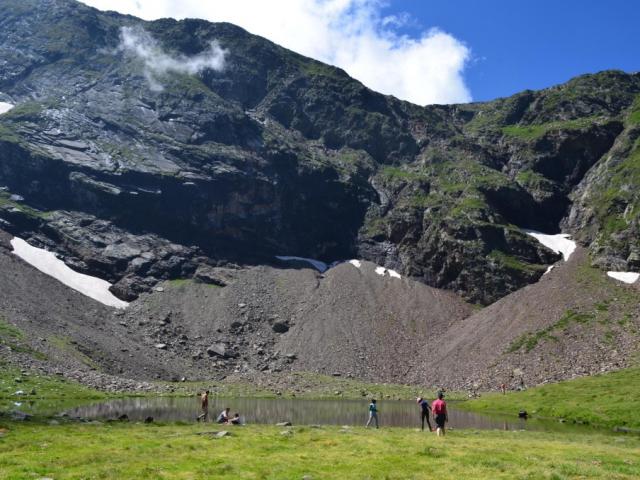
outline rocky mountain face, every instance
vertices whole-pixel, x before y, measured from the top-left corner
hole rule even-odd
[[[536,280],[559,257],[522,231],[527,228],[553,233],[562,227],[590,249],[593,263],[621,270],[637,268],[640,261],[640,144],[640,75],[612,71],[580,77],[560,86],[480,104],[421,107],[373,92],[342,71],[294,53],[232,25],[195,20],[146,22],[132,17],[97,11],[71,0],[0,0],[0,102],[16,105],[0,117],[0,228],[58,251],[72,268],[113,281],[115,294],[128,300],[148,291],[160,280],[206,276],[207,268],[270,263],[275,255],[296,255],[329,261],[358,257],[389,267],[431,286],[453,290],[472,302],[488,304]]]

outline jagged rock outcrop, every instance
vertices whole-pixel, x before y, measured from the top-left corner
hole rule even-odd
[[[1,227],[56,248],[73,266],[117,282],[114,291],[123,298],[133,298],[159,280],[194,275],[199,264],[221,267],[228,263],[264,263],[281,253],[332,261],[358,255],[435,286],[455,290],[471,301],[487,304],[539,278],[556,256],[520,230],[525,227],[554,232],[562,221],[586,245],[592,242],[596,263],[631,268],[638,258],[636,176],[637,126],[640,75],[612,71],[580,77],[558,87],[481,104],[419,107],[369,90],[340,70],[301,56],[232,25],[195,20],[146,22],[132,17],[98,11],[71,0],[0,0],[0,99],[16,106],[0,116],[0,200]],[[612,177],[624,179],[618,195],[607,191]],[[127,47],[133,43],[147,46],[143,51]]]

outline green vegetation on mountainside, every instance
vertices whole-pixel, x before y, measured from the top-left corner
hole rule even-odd
[[[518,352],[529,353],[539,345],[549,341],[557,341],[574,327],[580,325],[591,332],[590,335],[601,335],[607,343],[612,343],[617,336],[640,335],[630,319],[640,311],[637,292],[634,288],[613,281],[600,270],[585,264],[580,267],[576,280],[581,290],[594,299],[601,299],[590,304],[577,306],[568,310],[554,323],[544,328],[525,333],[513,340],[505,352],[512,353]]]
[[[510,392],[505,395],[494,393],[487,394],[480,398],[461,404],[461,408],[482,412],[515,415],[521,410],[525,410],[535,418],[557,418],[604,427],[628,427],[640,430],[640,397],[637,392],[640,384],[640,368],[630,368],[624,370],[535,387],[521,392]]]
[[[296,250],[308,257],[344,258],[358,253],[436,286],[457,292],[472,302],[488,304],[538,279],[543,268],[555,258],[530,238],[516,233],[518,227],[554,232],[567,215],[573,189],[616,142],[622,128],[637,124],[640,75],[614,71],[585,75],[550,89],[523,92],[483,104],[418,106],[372,91],[339,69],[302,56],[228,23],[211,23],[196,19],[147,21],[91,9],[79,3],[5,0],[0,18],[5,35],[0,43],[7,56],[6,94],[17,106],[0,118],[0,142],[8,143],[1,180],[46,210],[59,208],[94,215],[105,221],[128,226],[197,247],[219,260],[251,253],[261,260],[271,258],[276,248]],[[206,52],[215,41],[224,49],[227,68],[186,73],[150,71],[135,53],[121,44],[124,26],[167,56],[183,59]],[[624,231],[617,202],[603,208],[617,211],[604,227],[612,232]],[[621,245],[614,257],[626,261],[632,238],[611,240]],[[139,265],[129,272],[132,285],[141,285],[147,274]],[[118,278],[130,266],[107,265],[109,278]],[[85,248],[67,254],[91,257],[98,252]],[[171,278],[175,273],[158,270],[158,278]],[[39,227],[45,231],[53,222],[46,219]],[[272,218],[280,218],[278,228],[272,228]],[[153,197],[145,190],[153,184]],[[623,221],[636,215],[634,208]]]
[[[42,359],[46,358],[43,354],[32,349],[24,340],[24,333],[16,327],[8,322],[0,315],[0,346],[5,346],[16,352],[25,353],[35,358]],[[2,365],[0,361],[0,369]]]
[[[598,117],[585,117],[573,120],[548,122],[542,124],[520,125],[509,125],[502,127],[502,132],[506,135],[524,140],[533,140],[541,137],[548,132],[554,131],[573,130],[580,130],[590,126],[598,122]]]
[[[14,209],[19,210],[23,214],[31,218],[38,218],[42,219],[47,218],[48,212],[41,211],[27,205],[21,202],[17,201],[11,199],[11,196],[8,192],[0,190],[0,209]]]
[[[634,223],[637,224],[640,218],[640,195],[638,187],[640,183],[640,136],[638,136],[631,147],[627,157],[621,159],[608,169],[606,176],[606,181],[602,181],[593,196],[593,204],[595,208],[595,214],[601,226],[600,234],[607,240],[614,234],[626,229]]]

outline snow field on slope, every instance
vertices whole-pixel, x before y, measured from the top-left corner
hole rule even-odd
[[[557,253],[562,253],[564,261],[568,261],[571,255],[576,250],[576,242],[572,241],[569,234],[544,234],[544,233],[532,230],[522,230],[527,234],[533,237],[549,249]]]
[[[24,240],[15,236],[10,242],[13,247],[13,253],[42,272],[52,277],[71,288],[103,304],[108,306],[122,309],[127,307],[128,303],[117,298],[109,290],[111,284],[107,281],[77,272],[70,268],[52,252],[32,246]]]
[[[569,239],[569,234],[556,234],[554,235],[546,234],[532,230],[523,230],[529,235],[535,238],[544,245],[555,252],[563,255],[564,261],[567,261],[575,249],[576,247],[576,243]],[[620,272],[608,271],[607,274],[610,277],[628,284],[634,284],[640,277],[640,273],[630,272]],[[546,275],[554,266],[550,266],[545,273]]]
[[[3,114],[7,112],[13,108],[14,106],[15,105],[5,102],[0,102],[0,114]]]
[[[610,277],[628,284],[632,284],[638,281],[640,277],[640,273],[628,272],[620,272],[608,271],[607,274]]]

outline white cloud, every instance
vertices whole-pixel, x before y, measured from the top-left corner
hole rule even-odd
[[[226,50],[221,49],[217,42],[212,42],[207,50],[193,56],[188,57],[183,55],[173,56],[165,53],[156,40],[147,32],[141,28],[123,27],[121,31],[120,49],[126,53],[136,57],[144,63],[144,73],[153,90],[162,90],[161,77],[168,72],[195,74],[205,69],[223,70]]]
[[[192,17],[231,22],[297,52],[340,67],[372,89],[419,104],[465,102],[472,99],[463,77],[463,70],[470,57],[470,50],[466,45],[451,35],[438,29],[431,29],[414,38],[399,34],[397,28],[412,21],[409,15],[382,16],[384,3],[380,0],[280,0],[276,2],[257,0],[210,1],[196,0],[85,0],[85,3],[105,10],[109,9],[135,15],[149,20],[164,17],[182,18]]]

